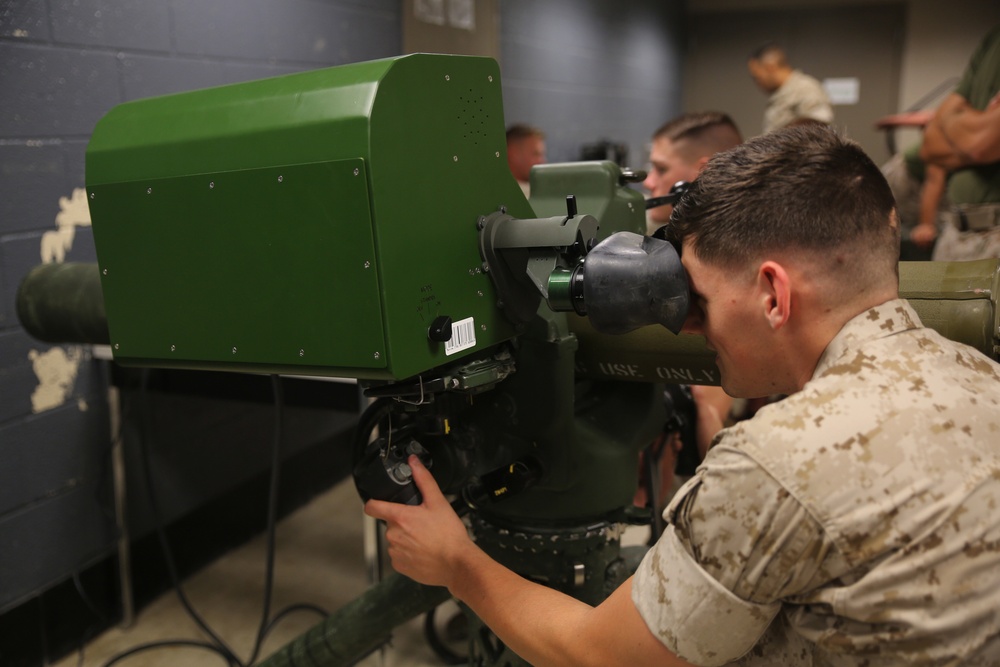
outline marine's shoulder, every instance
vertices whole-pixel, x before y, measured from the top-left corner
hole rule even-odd
[[[883,374],[903,380],[917,376],[928,378],[938,375],[949,377],[958,374],[971,373],[989,381],[1000,380],[1000,365],[972,347],[954,341],[923,325],[913,307],[905,299],[894,299],[865,310],[848,320],[829,344],[817,363],[811,382],[826,378],[854,376],[863,381],[867,375]]]

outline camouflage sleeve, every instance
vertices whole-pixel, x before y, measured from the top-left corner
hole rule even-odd
[[[633,582],[633,600],[650,629],[674,652],[697,665],[720,665],[738,658],[750,650],[767,629],[780,608],[782,598],[807,590],[832,574],[828,560],[839,561],[833,547],[813,517],[757,463],[737,449],[722,443],[713,448],[696,476],[677,495],[664,514],[670,526],[642,563]]]
[[[637,609],[652,633],[673,653],[690,662],[707,667],[721,666],[746,654],[757,642],[780,609],[780,603],[760,605],[741,599],[725,588],[702,568],[680,542],[673,526],[669,526],[656,544],[644,558],[633,579],[632,598]]]
[[[843,574],[849,568],[829,536],[806,508],[756,462],[739,449],[720,443],[713,450],[688,492],[671,505],[672,514],[666,519],[673,523],[681,542],[698,563],[718,582],[741,598],[764,605],[807,591]]]

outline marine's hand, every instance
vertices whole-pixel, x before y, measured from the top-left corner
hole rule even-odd
[[[423,584],[450,587],[462,555],[477,548],[469,537],[465,526],[442,493],[432,475],[416,456],[411,456],[408,462],[412,470],[414,480],[423,497],[422,505],[415,506],[370,499],[365,505],[365,514],[387,522],[386,538],[389,544],[388,552],[395,570]]]
[[[932,247],[937,236],[937,226],[920,224],[914,227],[910,234],[910,240],[917,246],[923,248],[928,248]]]

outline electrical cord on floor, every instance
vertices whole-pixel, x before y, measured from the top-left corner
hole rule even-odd
[[[193,608],[183,591],[170,547],[165,532],[153,489],[148,440],[147,434],[140,428],[140,446],[148,499],[157,533],[173,588],[186,612],[211,639],[210,642],[184,639],[157,641],[138,645],[114,656],[102,667],[109,667],[129,657],[148,650],[167,647],[189,647],[200,648],[217,653],[231,667],[249,667],[255,663],[266,637],[283,618],[296,611],[309,611],[325,617],[329,613],[319,607],[309,604],[291,605],[269,619],[272,598],[278,503],[278,486],[280,475],[280,448],[284,407],[283,392],[279,375],[270,375],[275,408],[274,433],[272,444],[272,460],[268,499],[266,559],[263,609],[260,623],[251,656],[244,664],[229,646],[216,634]],[[149,370],[145,370],[142,375],[140,395],[144,405],[147,398],[148,376]],[[146,423],[145,414],[140,420],[141,425]]]
[[[110,622],[108,618],[93,602],[90,597],[85,591],[81,582],[78,571],[73,571],[72,578],[75,589],[83,602],[100,621],[102,625],[99,627],[106,627]],[[92,624],[86,628],[81,636],[78,654],[78,667],[82,667],[84,663],[84,649],[96,627]]]
[[[275,427],[272,454],[270,488],[268,503],[266,561],[263,608],[259,627],[252,653],[246,664],[253,665],[259,653],[264,639],[265,630],[268,626],[273,585],[274,559],[276,547],[276,529],[278,506],[278,489],[280,473],[280,448],[283,414],[283,393],[279,376],[271,374],[271,382],[275,408]]]
[[[196,642],[189,640],[171,640],[149,643],[135,647],[115,656],[103,666],[110,667],[127,657],[143,651],[164,646],[195,646],[217,651],[231,666],[241,667],[241,663],[232,650],[211,628],[193,608],[183,590],[172,552],[166,537],[164,525],[154,490],[152,478],[149,441],[151,437],[148,415],[148,391],[149,369],[144,369],[141,375],[140,396],[142,407],[139,420],[140,428],[139,446],[142,462],[147,498],[155,529],[168,571],[170,581],[181,604],[187,613],[203,632],[211,638],[211,642]]]
[[[225,655],[216,644],[196,640],[174,639],[170,640],[156,641],[137,645],[118,654],[105,664],[104,667],[109,667],[131,656],[150,650],[162,648],[179,647],[199,648],[207,650],[217,654],[225,660],[228,666],[234,665]]]

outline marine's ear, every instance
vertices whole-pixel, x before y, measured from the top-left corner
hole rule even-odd
[[[759,300],[766,319],[773,330],[777,331],[787,323],[791,315],[791,303],[792,281],[786,269],[779,263],[771,259],[762,263],[758,269],[757,276]]]

